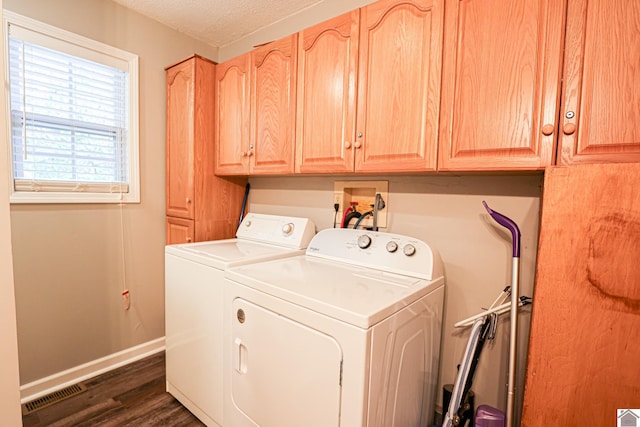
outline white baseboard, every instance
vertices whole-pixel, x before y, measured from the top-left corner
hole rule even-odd
[[[156,339],[95,360],[32,382],[20,386],[21,404],[25,403],[77,383],[157,353],[165,349],[165,337]]]

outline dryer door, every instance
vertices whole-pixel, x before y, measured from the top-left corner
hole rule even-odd
[[[341,389],[340,380],[342,353],[337,341],[332,337],[245,300],[236,297],[233,303],[232,341],[231,394],[235,414],[230,418],[242,417],[247,423],[237,423],[243,425],[275,426],[282,427],[330,427],[339,425]]]

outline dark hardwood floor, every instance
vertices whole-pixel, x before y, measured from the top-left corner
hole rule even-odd
[[[88,389],[79,394],[38,410],[23,417],[23,427],[84,426],[118,427],[123,426],[205,426],[201,422],[169,394],[165,390],[165,354],[162,352],[82,382]]]

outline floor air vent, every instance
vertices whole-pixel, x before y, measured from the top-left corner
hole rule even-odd
[[[27,415],[48,406],[81,393],[87,390],[87,388],[83,383],[78,383],[33,400],[22,405],[22,414]]]

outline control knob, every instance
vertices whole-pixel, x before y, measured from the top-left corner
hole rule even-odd
[[[288,224],[284,224],[282,228],[282,231],[285,236],[292,234],[292,233],[294,229],[294,224],[292,223],[286,223]]]
[[[403,253],[407,256],[411,256],[415,254],[416,250],[415,246],[411,244],[406,244],[403,248]]]
[[[389,253],[393,253],[397,251],[398,247],[398,244],[394,241],[389,241],[386,245],[386,249]]]
[[[358,238],[357,243],[359,248],[364,249],[368,248],[371,244],[371,240],[370,236],[366,235],[362,235]]]

